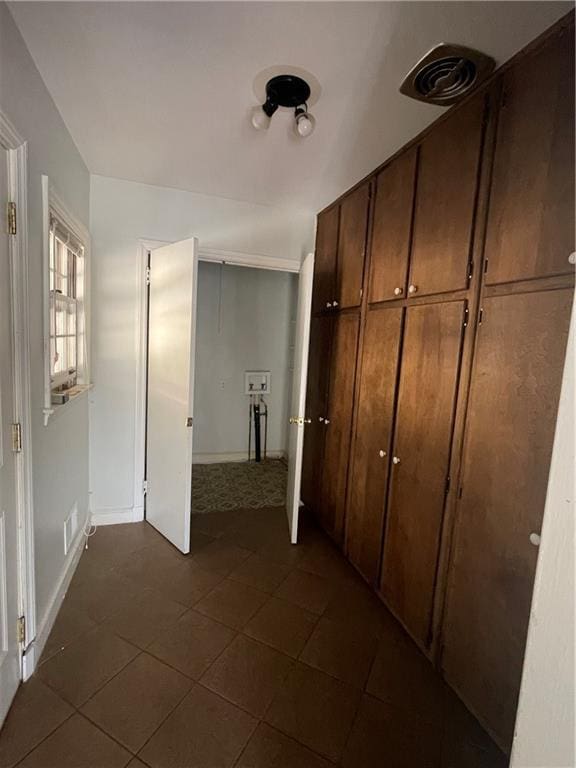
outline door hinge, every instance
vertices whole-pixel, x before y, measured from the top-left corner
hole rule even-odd
[[[480,308],[478,323],[478,325],[481,325],[483,321],[483,308]]]
[[[26,634],[26,623],[25,616],[20,616],[17,621],[17,639],[18,643],[25,644]]]
[[[22,432],[20,423],[12,423],[12,451],[18,453],[22,451]]]
[[[464,311],[464,314],[463,327],[466,328],[468,324],[469,314],[469,310],[467,306]]]
[[[144,479],[142,483],[142,491],[145,496],[147,492],[148,483],[147,485],[147,479]]]
[[[450,476],[447,476],[445,486],[445,495],[449,495],[448,494],[450,490],[451,480]]]
[[[468,264],[468,281],[471,281],[473,275],[474,267],[474,262],[471,258]]]
[[[484,273],[485,275],[488,271],[488,258],[485,258],[484,263]]]
[[[13,235],[17,235],[17,211],[15,202],[9,202],[8,205],[7,220],[8,218],[8,234]]]
[[[148,267],[147,265],[145,275],[146,285],[149,286],[150,284],[151,273],[151,269],[149,265]]]
[[[186,422],[186,427],[192,427],[193,425],[193,417],[187,417]]]

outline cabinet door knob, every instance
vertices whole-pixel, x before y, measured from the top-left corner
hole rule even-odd
[[[312,423],[312,419],[310,418],[304,418],[303,421],[304,424],[308,424]]]
[[[392,460],[395,465],[399,464],[400,462],[400,458],[396,456],[394,456]]]
[[[381,450],[379,451],[379,455],[382,459],[383,458],[387,455],[386,452],[387,451]]]
[[[539,534],[534,532],[532,532],[529,537],[530,543],[535,546],[539,546],[540,544],[541,538]]]
[[[330,308],[332,307],[332,303],[330,302],[326,302],[326,308]]]
[[[324,419],[324,422],[327,426],[330,422],[330,420],[328,419]]]
[[[323,422],[324,421],[324,417],[320,416],[319,415],[318,420],[319,422]]]
[[[402,294],[403,293],[403,289],[400,287],[396,287],[394,290],[394,295],[398,296]]]
[[[408,290],[410,294],[412,294],[416,293],[418,289],[416,285],[412,284],[411,283]]]
[[[339,302],[335,300],[334,302],[333,300],[332,306],[335,307],[339,306]]]

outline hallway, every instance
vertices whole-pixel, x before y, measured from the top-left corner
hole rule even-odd
[[[101,528],[90,538],[35,676],[20,689],[0,738],[0,768],[123,768],[328,768],[331,764],[351,768],[503,768],[507,762],[455,696],[447,689],[403,631],[321,532],[304,522],[299,546],[288,544],[284,509],[261,509],[194,516],[192,555],[183,557],[146,523]]]

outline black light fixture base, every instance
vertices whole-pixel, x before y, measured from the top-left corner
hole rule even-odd
[[[307,82],[298,76],[286,74],[276,76],[269,80],[266,86],[266,92],[267,100],[263,110],[268,114],[267,105],[277,107],[295,108],[307,102],[310,96],[310,88]]]

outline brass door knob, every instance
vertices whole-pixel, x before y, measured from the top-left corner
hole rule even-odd
[[[400,458],[396,456],[394,456],[392,460],[393,464],[397,465],[398,464],[400,463]]]
[[[332,303],[330,302],[326,302],[326,308],[330,308],[332,307]]]
[[[417,292],[418,288],[416,285],[412,284],[411,283],[408,290],[410,294],[413,294]]]
[[[381,450],[379,451],[379,455],[382,459],[383,458],[387,455],[386,452],[387,451]]]
[[[334,300],[332,306],[335,307],[339,306],[339,302],[335,300],[335,302]]]
[[[324,422],[327,426],[330,422],[330,420],[326,418],[325,417]]]
[[[403,289],[400,287],[396,287],[394,290],[394,295],[398,296],[403,294]]]

